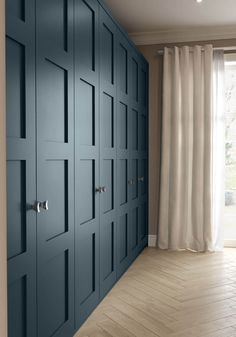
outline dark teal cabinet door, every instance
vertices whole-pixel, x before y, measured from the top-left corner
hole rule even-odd
[[[23,1],[7,0],[6,5],[6,87],[7,151],[7,212],[8,276],[8,337],[36,337],[36,214],[32,208],[36,198],[35,140],[35,22],[35,10],[34,1],[28,0]]]
[[[138,138],[138,148],[139,152],[138,159],[138,187],[139,209],[139,250],[143,249],[147,244],[148,238],[147,233],[148,235],[148,131],[148,112],[147,114],[148,106],[148,67],[146,63],[142,59],[139,63],[139,79],[138,83],[139,97],[139,115]]]
[[[130,215],[129,206],[131,194],[131,190],[134,185],[130,175],[130,168],[131,163],[129,154],[130,142],[129,136],[130,122],[129,114],[130,114],[129,96],[130,92],[129,83],[129,66],[130,48],[127,40],[120,31],[119,31],[117,42],[117,183],[118,187],[117,192],[117,268],[118,278],[127,268],[130,261],[129,247],[130,233]]]
[[[98,2],[91,0],[80,0],[75,2],[75,291],[76,323],[77,329],[96,306],[99,301],[99,202],[100,194],[96,191],[99,186],[99,75],[98,24]]]
[[[113,22],[106,12],[100,6],[100,21],[99,25],[100,41],[100,186],[104,189],[100,195],[100,296],[103,297],[116,280],[116,235],[117,231],[116,208],[117,195],[116,166],[116,148],[117,144],[116,129],[117,118],[116,95],[116,87],[117,83],[116,70],[116,63],[117,59],[116,50],[116,41],[117,29]]]
[[[6,0],[6,47],[7,131],[8,273],[8,337],[71,337],[147,243],[148,209],[148,139],[147,129],[148,119],[147,110],[148,68],[145,62],[99,1],[95,0]],[[34,209],[39,201],[39,210]]]
[[[48,200],[48,211],[42,207],[37,216],[37,282],[38,324],[38,337],[66,337],[71,335],[74,330],[74,133],[73,76],[74,72],[73,61],[73,0],[36,0],[37,36],[37,51],[36,55],[37,65],[36,71],[37,87],[37,200],[43,202]]]
[[[140,141],[139,136],[139,128],[140,124],[139,115],[140,110],[139,101],[139,67],[140,57],[135,50],[131,46],[129,57],[129,124],[129,147],[130,169],[130,182],[131,180],[129,205],[130,213],[130,220],[129,224],[130,226],[129,231],[130,235],[129,246],[129,252],[131,261],[136,257],[139,251],[139,213],[138,215],[139,207],[139,179],[138,181],[139,173],[139,145]]]
[[[130,163],[130,178],[132,183],[131,190],[131,194],[129,206],[130,210],[130,233],[129,248],[131,259],[132,261],[142,249],[147,245],[148,223],[148,212],[147,208],[148,202],[148,146],[148,138],[147,126],[148,121],[147,108],[148,110],[147,98],[148,82],[147,84],[148,72],[148,68],[146,63],[137,53],[133,48],[131,48],[129,60],[129,92],[130,90],[129,101],[130,113],[129,118],[130,122],[129,129],[129,137],[130,145],[129,149]]]

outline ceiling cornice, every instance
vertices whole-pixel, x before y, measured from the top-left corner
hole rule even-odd
[[[149,32],[131,33],[129,35],[136,45],[147,45],[169,43],[187,42],[196,41],[218,40],[221,39],[231,39],[236,38],[236,25],[231,26],[221,26],[223,27],[216,26],[196,28],[178,29],[161,30],[153,32]]]

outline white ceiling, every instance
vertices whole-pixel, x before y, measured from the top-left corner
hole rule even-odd
[[[236,25],[236,0],[203,0],[202,4],[197,4],[195,0],[104,0],[114,15],[128,33],[153,32],[163,30],[170,30],[179,29],[185,30],[188,28],[197,29],[201,27],[223,27]]]

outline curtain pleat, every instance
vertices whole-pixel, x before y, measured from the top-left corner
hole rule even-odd
[[[214,200],[213,205],[213,245],[216,250],[222,250],[224,244],[223,225],[222,227],[223,220],[225,201],[225,98],[224,75],[224,50],[215,50],[213,56],[214,60],[213,65],[213,109],[214,113],[213,120],[213,175],[212,179]]]

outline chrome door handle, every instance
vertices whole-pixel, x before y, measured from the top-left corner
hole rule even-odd
[[[104,192],[102,193],[107,192],[107,188],[104,186],[102,187],[101,188],[101,192]]]
[[[140,182],[144,182],[144,177],[142,176],[143,177],[139,177],[138,180]]]
[[[38,203],[40,204],[40,208],[45,209],[43,210],[48,210],[49,208],[48,200],[45,200],[45,201]]]
[[[97,187],[95,191],[99,193],[102,193],[107,192],[107,188],[104,186],[102,187]]]
[[[32,209],[37,213],[40,213],[40,202],[36,201],[34,205],[32,205]]]

